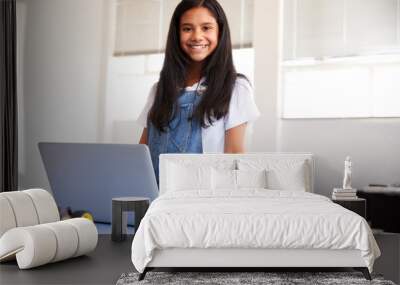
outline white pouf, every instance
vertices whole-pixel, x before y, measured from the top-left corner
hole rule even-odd
[[[30,190],[0,193],[0,262],[16,258],[18,265],[20,269],[27,269],[45,264],[83,255],[95,249],[98,239],[98,235],[97,230],[93,222],[84,218],[76,218],[59,222],[59,215],[57,207],[51,194],[42,189],[30,189]]]

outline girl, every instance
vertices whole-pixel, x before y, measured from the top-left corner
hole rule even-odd
[[[244,140],[246,124],[260,116],[253,99],[251,86],[244,76],[236,73],[232,58],[232,50],[229,27],[224,11],[216,0],[182,0],[173,13],[169,29],[163,66],[158,83],[153,86],[145,107],[137,120],[144,128],[139,144],[148,144],[156,176],[158,182],[158,174],[159,154],[164,153],[193,153],[214,152],[237,153],[244,152]]]

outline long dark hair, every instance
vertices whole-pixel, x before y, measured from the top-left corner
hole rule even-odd
[[[180,91],[184,86],[188,68],[191,61],[181,48],[180,43],[180,28],[179,30],[181,16],[187,11],[193,8],[199,7],[203,7],[208,9],[217,21],[219,29],[218,44],[215,50],[207,57],[203,66],[202,75],[205,79],[206,90],[202,95],[201,100],[192,116],[201,122],[201,127],[206,127],[213,123],[213,119],[217,120],[225,116],[228,112],[232,92],[236,79],[238,75],[233,64],[232,53],[232,47],[228,22],[225,14],[219,3],[215,0],[184,0],[179,3],[174,12],[170,23],[163,66],[160,75],[159,81],[157,85],[155,99],[152,107],[150,110],[148,119],[159,131],[164,132],[174,115],[174,111],[179,108],[177,101]]]

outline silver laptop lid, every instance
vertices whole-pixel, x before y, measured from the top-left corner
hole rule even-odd
[[[92,214],[96,222],[111,222],[111,206],[113,197],[139,196],[154,199],[158,196],[158,189],[148,147],[143,145],[76,143],[56,143],[42,142],[38,145],[51,188],[58,206],[64,208],[69,207],[73,210],[87,210]]]

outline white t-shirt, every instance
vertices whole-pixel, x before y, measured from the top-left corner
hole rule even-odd
[[[247,80],[243,78],[238,78],[235,83],[234,89],[233,90],[228,113],[225,117],[213,122],[213,125],[206,128],[202,128],[202,143],[203,153],[224,153],[224,147],[225,131],[229,129],[240,125],[247,122],[248,123],[255,121],[259,117],[260,113],[255,103],[253,96],[253,91],[251,86]],[[140,114],[137,120],[138,123],[145,128],[147,127],[147,119],[148,113],[152,106],[154,101],[155,93],[157,84],[154,84],[151,90],[144,108]],[[188,91],[195,90],[202,81],[201,81],[189,87],[184,88]]]

